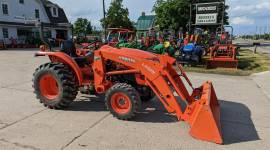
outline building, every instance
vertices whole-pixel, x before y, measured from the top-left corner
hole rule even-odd
[[[146,36],[146,33],[151,29],[155,27],[155,20],[156,16],[154,15],[146,15],[143,11],[142,14],[138,19],[135,25],[137,32],[137,36],[140,37],[143,35]]]
[[[35,23],[39,21],[44,23],[44,34],[46,38],[50,38],[57,39],[57,38],[64,39],[68,39],[71,35],[71,26],[69,22],[63,9],[57,5],[47,0],[0,0],[0,40],[3,40],[7,45],[12,43],[15,39],[17,43],[25,43],[29,39],[39,38],[39,30]]]

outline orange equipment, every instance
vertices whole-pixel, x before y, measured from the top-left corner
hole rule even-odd
[[[220,67],[229,68],[233,68],[237,69],[238,63],[238,61],[236,57],[237,52],[237,48],[235,45],[231,44],[218,44],[214,46],[209,48],[210,54],[210,58],[206,63],[207,68],[215,68]]]
[[[109,33],[107,37],[107,39],[108,45],[113,46],[114,46],[121,41],[123,41],[127,42],[131,40],[132,41],[135,36],[135,32],[131,30],[122,28],[108,28]]]
[[[210,58],[210,59],[206,61],[206,67],[209,68],[215,68],[219,67],[228,68],[233,68],[237,69],[238,65],[238,61],[236,56],[237,54],[238,47],[232,44],[233,32],[233,27],[231,26],[225,26],[217,28],[216,34],[218,38],[220,35],[220,37],[217,44],[209,48]],[[225,31],[225,28],[230,28],[231,32],[230,35],[228,31]]]
[[[38,99],[46,106],[53,109],[60,109],[68,106],[76,97],[78,90],[91,91],[90,93],[97,95],[105,93],[105,104],[113,116],[123,120],[128,120],[133,118],[140,109],[142,100],[148,100],[152,98],[153,92],[169,113],[173,114],[180,120],[187,122],[190,126],[190,135],[198,139],[220,144],[223,142],[221,133],[220,116],[220,106],[214,89],[212,83],[208,81],[198,88],[194,88],[183,69],[181,65],[179,65],[175,59],[166,55],[159,55],[148,52],[135,49],[123,48],[116,48],[106,45],[95,51],[94,53],[79,57],[71,56],[74,50],[67,47],[59,52],[44,51],[44,46],[42,51],[36,53],[36,56],[48,56],[51,61],[37,68],[33,78],[34,90]],[[193,91],[190,95],[182,79],[186,81]],[[181,107],[179,102],[175,96],[179,96],[184,103],[186,107]]]

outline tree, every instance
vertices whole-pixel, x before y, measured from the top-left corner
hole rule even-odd
[[[153,8],[153,10],[156,14],[156,23],[159,27],[161,30],[170,28],[175,30],[179,30],[180,27],[184,27],[185,28],[189,19],[189,2],[186,0],[157,0]]]
[[[120,27],[124,28],[133,29],[134,28],[132,23],[128,16],[129,16],[129,12],[127,8],[124,8],[122,4],[123,0],[113,0],[111,3],[111,4],[106,15],[105,19],[101,19],[102,26],[108,28],[120,28]]]
[[[84,18],[78,18],[74,24],[74,33],[78,36],[83,36],[81,35],[86,36],[87,34],[91,34],[93,30],[92,27],[91,22]]]
[[[190,16],[189,17],[190,11],[190,4],[193,3],[197,3],[216,2],[220,2],[220,0],[157,0],[153,8],[153,10],[156,14],[157,18],[156,20],[156,24],[159,25],[159,26],[161,30],[171,28],[175,30],[179,30],[180,27],[186,29]],[[193,4],[192,9],[192,23],[195,23],[196,13],[196,8]],[[224,23],[225,25],[229,24],[229,20],[228,13],[225,11],[224,14]],[[223,5],[220,5],[218,10],[219,10],[218,20],[222,20],[222,17]],[[226,6],[225,9],[226,10],[228,10],[229,6]],[[218,26],[210,26],[215,28]],[[207,27],[209,26],[205,26],[203,27]]]

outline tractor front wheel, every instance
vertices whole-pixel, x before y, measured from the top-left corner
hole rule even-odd
[[[135,115],[139,110],[141,106],[141,100],[139,95],[135,88],[134,89],[131,85],[124,83],[118,83],[113,86],[106,92],[105,101],[107,107],[113,116],[121,120],[128,120],[134,117]]]
[[[35,74],[34,72],[33,83],[34,92],[36,95],[37,99],[47,107],[53,109],[59,109],[64,108],[69,106],[77,96],[78,90],[74,74],[72,72],[69,68],[69,67],[63,64],[59,63],[48,63],[43,65],[42,65],[38,68],[37,68]]]

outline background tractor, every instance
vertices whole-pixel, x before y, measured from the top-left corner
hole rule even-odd
[[[172,57],[176,56],[175,55],[175,50],[176,48],[172,45],[171,44],[169,41],[164,41],[166,42],[162,43],[156,45],[152,48],[153,49],[148,51],[155,53],[156,54],[167,54]]]
[[[107,37],[107,41],[110,46],[115,46],[119,43],[125,43],[132,42],[134,40],[135,36],[135,35],[134,31],[128,30],[130,29],[116,28],[108,28],[109,33]]]
[[[193,63],[200,63],[202,62],[202,58],[204,53],[204,49],[202,45],[200,43],[200,35],[189,35],[187,34],[184,40],[184,44],[181,48],[180,46],[180,59],[182,62]]]
[[[207,60],[206,64],[207,68],[213,68],[220,67],[229,68],[233,68],[237,69],[238,63],[237,56],[238,50],[239,48],[235,45],[232,44],[233,32],[233,28],[230,26],[224,26],[224,28],[227,27],[231,28],[231,33],[228,32],[224,30],[225,31],[221,32],[217,30],[217,35],[218,39],[215,45],[209,48],[210,57],[211,58]]]

